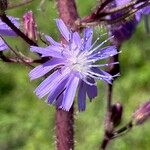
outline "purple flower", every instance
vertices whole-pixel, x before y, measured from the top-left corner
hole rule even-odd
[[[136,27],[138,23],[136,19],[134,18],[136,17],[132,17],[131,19],[114,25],[112,25],[108,27],[109,29],[110,36],[114,36],[114,43],[117,45],[119,45],[124,42],[124,41],[130,39],[128,38],[132,38],[131,37],[135,31]]]
[[[50,73],[50,75],[36,88],[35,92],[38,97],[42,98],[48,94],[47,102],[50,104],[54,104],[58,107],[68,111],[71,107],[73,103],[77,89],[78,91],[78,107],[79,111],[85,110],[86,104],[86,95],[91,100],[97,96],[97,88],[95,80],[102,80],[107,82],[111,84],[113,78],[110,74],[98,68],[103,66],[107,66],[109,64],[93,64],[96,62],[117,54],[117,49],[113,46],[109,46],[104,48],[100,48],[103,44],[109,40],[109,39],[101,43],[95,47],[97,40],[92,45],[92,38],[93,32],[91,28],[87,28],[84,30],[83,39],[77,32],[73,32],[69,30],[61,19],[56,19],[56,23],[58,27],[60,32],[65,39],[67,44],[58,43],[48,36],[45,36],[47,40],[51,45],[45,48],[41,47],[32,46],[31,51],[41,54],[42,57],[51,57],[48,61],[43,64],[38,66],[32,70],[29,74],[31,80],[44,76],[45,74]]]
[[[141,19],[143,13],[144,14],[149,14],[150,12],[150,6],[147,6],[140,10],[135,13],[135,16],[130,16],[132,17],[125,19],[127,20],[124,20],[120,23],[113,25],[109,26],[108,29],[109,27],[109,32],[112,37],[113,34],[115,40],[116,41],[114,41],[116,45],[120,44],[126,40],[129,40],[127,39],[131,38],[132,34],[134,33],[137,26]],[[116,0],[113,2],[113,6],[116,7],[118,6],[122,6],[129,3],[132,0]],[[112,14],[111,19],[116,19],[118,17],[124,15],[120,13],[117,13],[113,15]]]
[[[16,36],[16,33],[9,27],[3,22],[0,20],[0,35],[9,36]],[[20,25],[18,21],[20,19],[16,18],[15,18],[11,16],[8,17],[16,27],[20,27],[18,26]]]

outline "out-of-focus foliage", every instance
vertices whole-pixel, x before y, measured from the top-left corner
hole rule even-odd
[[[54,135],[55,123],[55,107],[49,106],[43,101],[37,99],[33,92],[39,81],[34,81],[30,82],[28,76],[29,69],[20,65],[8,64],[0,62],[0,150],[51,150],[55,149],[55,139]],[[130,41],[127,41],[122,47],[122,52],[120,56],[121,72],[121,77],[117,80],[115,84],[113,97],[115,101],[120,101],[124,107],[124,118],[122,125],[126,123],[130,118],[133,111],[139,104],[150,97],[150,68],[149,70],[150,62],[150,36],[145,33],[143,21],[138,27],[136,32]],[[98,150],[103,134],[103,124],[106,93],[105,92],[106,87],[100,82],[99,85],[99,96],[92,103],[88,102],[86,111],[81,113],[76,112],[75,117],[75,141],[76,150]],[[57,17],[56,8],[54,1],[47,0],[43,6],[43,10],[39,11],[39,4],[40,0],[37,0],[32,3],[15,10],[9,10],[7,14],[15,16],[20,18],[25,11],[32,9],[35,14],[38,26],[38,30],[42,32],[50,35],[56,39],[58,39],[59,35],[55,27],[54,19]],[[150,145],[149,141],[150,137],[150,129],[149,131],[150,122],[148,122],[142,126],[134,128],[130,133],[114,141],[109,145],[109,149],[114,150],[129,150],[133,149],[140,150],[149,150]],[[96,2],[97,1],[89,0],[83,1],[77,0],[78,10],[81,16],[88,15]],[[29,54],[27,47],[22,40],[17,40],[8,38],[8,42],[19,49],[24,51],[24,53]]]

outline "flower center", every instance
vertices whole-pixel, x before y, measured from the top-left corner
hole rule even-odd
[[[80,53],[71,53],[69,58],[68,59],[67,64],[68,62],[67,66],[68,65],[70,69],[76,72],[84,73],[87,72],[88,68],[89,69],[87,61],[87,57],[85,53],[84,55],[83,51],[82,53],[78,54]]]

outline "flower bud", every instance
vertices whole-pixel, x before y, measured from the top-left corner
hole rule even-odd
[[[119,125],[121,121],[122,117],[123,108],[121,104],[118,102],[114,104],[113,104],[111,108],[111,121],[115,127]]]
[[[137,109],[136,110],[133,114],[132,116],[133,122],[135,125],[139,125],[142,124],[149,119],[150,115],[150,101],[148,101],[143,104]]]
[[[38,40],[37,39],[37,26],[33,15],[32,11],[28,11],[30,12],[25,13],[23,17],[23,26],[25,35],[27,36],[34,41]]]
[[[7,0],[0,0],[0,15],[4,13],[7,8],[8,5]]]
[[[113,42],[115,45],[119,45],[123,43],[125,41],[131,38],[131,37],[135,31],[137,24],[137,22],[134,17],[133,18],[127,21],[128,20],[124,20],[124,21],[123,23],[119,23],[115,25],[111,25],[109,34],[112,36],[114,36]]]

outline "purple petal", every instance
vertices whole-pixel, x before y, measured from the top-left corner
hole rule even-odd
[[[142,17],[142,13],[139,11],[135,13],[135,18],[137,22],[140,22]]]
[[[128,38],[132,38],[131,37],[135,31],[136,27],[138,23],[138,20],[134,17],[130,20],[129,20],[126,22],[120,25],[116,26],[112,26],[111,31],[111,35],[113,35],[116,41],[116,42],[121,43],[124,41],[130,39]]]
[[[150,14],[150,6],[146,6],[148,7],[144,7],[142,10],[142,13],[146,15]]]
[[[57,42],[51,37],[47,35],[45,35],[46,40],[51,44],[54,46],[61,46],[61,44]]]
[[[64,93],[60,94],[62,95],[59,95],[55,102],[55,104],[57,108],[61,108],[59,107],[63,104],[62,103],[64,95]]]
[[[11,17],[13,16],[8,16],[8,17],[14,25],[15,25],[18,29],[20,25],[19,21],[19,18]]]
[[[94,54],[90,56],[92,60],[94,58],[104,59],[108,58],[108,57],[116,55],[118,53],[116,47],[114,46],[108,46],[104,48],[103,48],[96,52],[94,52]]]
[[[77,33],[79,32],[74,32],[73,35],[73,42],[75,46],[76,49],[76,47],[79,48],[81,47],[81,39],[79,34]]]
[[[16,36],[16,33],[8,26],[3,22],[0,20],[0,33],[1,35],[10,36]],[[18,28],[19,28],[20,23],[17,21],[20,19],[16,18],[10,16],[8,17],[14,25]]]
[[[67,41],[69,42],[70,37],[70,33],[67,27],[64,23],[63,20],[59,19],[56,19],[56,23],[58,28],[60,32]]]
[[[117,6],[122,6],[132,1],[130,0],[115,0]]]
[[[101,78],[103,79],[101,80],[108,82],[106,83],[112,84],[113,77],[111,77],[113,76],[108,73],[98,68],[92,68],[92,71],[101,75],[106,76]]]
[[[0,51],[3,51],[8,49],[8,47],[5,43],[1,37],[0,40]]]
[[[150,14],[150,6],[148,6],[140,10],[135,13],[136,20],[139,22],[141,19],[143,14],[146,15]]]
[[[49,56],[58,58],[62,58],[62,54],[61,49],[63,47],[53,46],[49,46],[44,48],[33,46],[32,45],[30,49],[32,52],[36,52],[42,54],[42,57],[48,57]]]
[[[64,91],[66,83],[67,83],[68,79],[68,78],[64,80],[63,80],[59,85],[52,89],[52,90],[48,96],[48,101],[47,102],[51,104],[53,103],[57,103],[55,102],[57,101],[58,104],[58,100],[55,99],[58,98],[59,98],[60,94],[62,94],[63,90]]]
[[[31,80],[33,80],[45,75],[47,73],[51,70],[58,65],[62,64],[62,60],[61,59],[53,58],[52,59],[43,64],[36,67],[31,71],[30,70],[29,76]]]
[[[97,86],[93,85],[90,85],[86,84],[87,94],[90,100],[90,101],[97,96],[98,93]],[[91,78],[90,81],[91,83],[95,83],[94,79]]]
[[[74,76],[71,76],[66,86],[66,91],[65,89],[64,97],[62,103],[63,104],[59,107],[67,111],[69,111],[69,110],[71,107],[73,103],[73,101],[75,97],[76,92],[79,81],[79,78]]]
[[[80,111],[84,111],[86,108],[86,83],[83,81],[81,81],[79,85],[78,98],[78,110]]]
[[[84,42],[83,49],[84,50],[89,50],[89,49],[91,46],[92,42],[93,32],[92,28],[85,28],[84,31],[84,35],[83,36],[84,40],[83,44]]]
[[[38,97],[41,98],[48,94],[51,90],[52,92],[53,87],[55,89],[56,87],[68,77],[68,72],[66,71],[61,72],[58,70],[56,71],[42,82],[36,89],[35,92]]]

